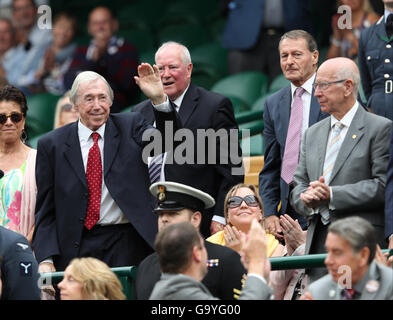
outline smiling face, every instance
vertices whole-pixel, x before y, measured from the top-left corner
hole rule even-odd
[[[326,238],[325,244],[327,252],[327,256],[325,260],[325,264],[330,274],[335,282],[338,282],[346,271],[348,277],[348,269],[340,270],[344,267],[347,268],[349,267],[351,271],[351,277],[352,285],[356,284],[363,276],[368,267],[368,263],[367,263],[370,253],[369,249],[365,247],[358,252],[354,252],[349,242],[338,235],[331,232],[329,232]]]
[[[61,300],[84,300],[83,293],[83,284],[75,279],[74,278],[72,272],[72,266],[68,266],[64,272],[64,276],[62,281],[58,284],[58,286],[60,290],[60,294]]]
[[[251,226],[252,220],[256,219],[261,222],[263,215],[260,206],[252,207],[254,206],[248,206],[245,201],[241,201],[243,202],[238,207],[234,208],[228,208],[227,218],[227,222],[236,227],[247,234]],[[236,190],[231,196],[238,196],[243,198],[249,195],[255,195],[253,191],[247,187],[243,187]]]
[[[280,55],[280,63],[282,71],[285,77],[290,81],[296,86],[299,87],[305,82],[313,75],[316,70],[318,59],[318,51],[310,52],[308,48],[307,43],[305,39],[301,38],[295,39],[287,38],[282,40],[279,47]]]
[[[112,17],[111,12],[107,8],[103,7],[98,7],[91,12],[89,17],[88,30],[89,34],[95,39],[99,41],[105,42],[109,42],[112,36],[117,32],[118,28],[118,24],[117,20]]]
[[[110,112],[110,108],[112,104],[109,94],[107,84],[101,79],[95,79],[97,80],[81,82],[79,86],[77,97],[75,105],[75,109],[79,114],[81,121],[85,126],[93,131],[95,131],[104,124],[107,120]]]
[[[160,72],[160,76],[164,87],[164,91],[168,96],[171,101],[172,101],[179,97],[183,93],[190,83],[191,79],[192,67],[192,63],[186,64],[182,57],[182,51],[180,46],[174,44],[172,45],[168,45],[160,49],[156,56],[156,64],[158,67]]]
[[[61,17],[60,19],[56,21],[53,27],[53,43],[55,47],[59,48],[63,48],[67,46],[71,41],[73,39],[74,33],[74,27],[73,22],[65,17]]]
[[[9,116],[4,124],[0,124],[0,142],[3,143],[10,144],[15,143],[20,140],[25,123],[25,117],[23,116],[21,121],[14,123]],[[4,114],[8,115],[14,112],[21,113],[21,108],[17,102],[11,101],[0,101],[0,114]]]
[[[30,28],[34,25],[36,17],[36,8],[32,0],[15,0],[12,7],[13,9],[13,21],[15,21],[16,27],[19,28],[26,29]]]

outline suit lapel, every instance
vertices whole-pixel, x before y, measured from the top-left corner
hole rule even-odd
[[[316,179],[319,179],[320,175],[321,177],[323,173],[323,168],[325,159],[328,140],[330,129],[331,131],[331,119],[332,118],[328,117],[323,124],[320,129],[320,133],[316,135],[315,143],[317,144],[317,148],[318,158],[319,160],[317,164],[318,166],[317,171],[317,175]]]
[[[199,99],[199,95],[197,91],[197,88],[192,84],[191,83],[183,99],[179,112],[179,116],[182,122],[183,126],[187,126],[187,122],[197,105]]]
[[[317,122],[318,122],[320,113],[320,106],[318,101],[314,96],[314,90],[313,90],[311,98],[310,110],[309,121],[309,127],[310,127]]]
[[[376,34],[377,34],[379,38],[387,43],[391,41],[393,39],[389,39],[386,32],[386,26],[384,20],[384,16],[382,16],[380,20],[376,23],[375,29],[374,29]]]
[[[366,282],[362,291],[360,299],[363,300],[375,300],[378,292],[378,289],[381,284],[380,274],[377,270],[377,268],[375,262],[372,262],[369,267],[368,274],[364,275],[367,277]]]
[[[74,122],[70,128],[68,137],[65,143],[65,148],[64,155],[69,164],[73,169],[78,177],[87,189],[87,184],[86,175],[83,163],[82,155],[81,150],[80,143],[78,135],[78,122]]]
[[[361,106],[359,105],[358,109],[353,119],[345,137],[344,141],[343,141],[336,159],[332,172],[330,180],[331,183],[355,147],[361,139],[364,133],[363,132],[364,125],[363,112],[365,112]]]
[[[107,175],[118,152],[119,144],[120,144],[120,140],[118,137],[119,133],[114,123],[111,118],[112,117],[109,117],[107,122],[106,122],[104,142],[104,177]]]

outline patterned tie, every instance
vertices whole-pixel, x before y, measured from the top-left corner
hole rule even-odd
[[[284,181],[289,185],[293,180],[293,176],[297,166],[299,158],[299,152],[301,140],[302,125],[303,113],[303,105],[301,97],[305,91],[303,88],[300,87],[295,90],[295,96],[291,110],[290,120],[289,124],[284,153],[282,167],[281,176]]]
[[[85,223],[85,227],[89,230],[98,222],[100,215],[101,192],[102,186],[102,167],[100,150],[98,144],[99,134],[95,132],[91,134],[94,141],[93,145],[89,151],[87,164],[86,175],[88,186],[88,206]]]
[[[330,141],[327,148],[324,165],[323,170],[323,174],[326,184],[329,185],[332,171],[339,151],[342,143],[341,134],[342,130],[345,126],[340,122],[336,122],[333,127]],[[322,223],[325,225],[329,223],[330,219],[329,208],[325,207],[320,211]]]
[[[344,298],[344,300],[350,300],[354,299],[355,291],[354,289],[343,289],[342,292],[342,294]]]
[[[163,153],[152,158],[150,162],[148,167],[150,179],[152,184],[160,180],[162,166],[164,155]]]

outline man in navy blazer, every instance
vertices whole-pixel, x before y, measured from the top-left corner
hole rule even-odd
[[[321,112],[319,103],[313,95],[312,85],[314,81],[318,62],[318,55],[317,44],[310,34],[302,30],[294,30],[283,35],[279,45],[280,59],[282,71],[286,78],[291,81],[291,84],[268,97],[265,102],[264,113],[264,142],[265,146],[264,159],[264,166],[259,175],[259,190],[264,205],[265,227],[278,238],[283,238],[281,234],[282,230],[280,225],[278,216],[287,213],[294,219],[298,220],[304,230],[307,226],[305,219],[296,213],[288,202],[291,186],[281,178],[282,163],[285,150],[288,129],[294,92],[298,86],[306,90],[302,97],[303,107],[303,113],[302,134],[311,125],[328,116],[329,115]]]
[[[195,151],[194,163],[178,164],[175,159],[174,164],[165,163],[161,180],[176,182],[191,186],[207,193],[215,199],[216,205],[212,208],[205,210],[201,228],[201,232],[205,238],[222,229],[225,222],[223,215],[223,207],[226,194],[232,186],[242,182],[244,178],[240,147],[237,138],[232,140],[228,137],[229,145],[215,143],[204,149],[206,154],[202,157],[198,148],[198,143],[204,142],[202,138],[198,138],[198,132],[209,130],[216,133],[222,130],[227,138],[231,129],[235,131],[238,127],[234,117],[233,107],[229,99],[221,95],[206,90],[191,83],[191,76],[193,67],[188,49],[184,46],[175,42],[166,42],[158,49],[156,55],[156,63],[160,71],[161,79],[164,86],[164,91],[175,105],[183,128],[190,130],[194,141],[192,145]],[[149,124],[153,124],[156,119],[150,101],[146,99],[131,110],[142,114]],[[209,162],[209,152],[216,152],[215,163]],[[229,153],[221,163],[220,152],[226,149]]]
[[[228,64],[229,72],[232,73],[251,70],[258,70],[268,74],[271,81],[276,76],[280,74],[280,65],[278,57],[270,53],[276,50],[281,36],[285,32],[296,29],[301,29],[311,32],[312,26],[312,20],[307,0],[233,0],[228,2],[228,13],[227,22],[222,37],[222,46],[229,49]]]
[[[106,80],[95,72],[87,71],[79,74],[74,81],[70,96],[80,115],[80,120],[47,134],[38,141],[36,175],[38,188],[36,212],[36,222],[33,243],[34,250],[42,272],[47,271],[63,270],[73,257],[92,256],[105,262],[112,267],[138,264],[146,256],[151,253],[157,229],[156,218],[152,212],[154,201],[149,191],[149,179],[146,162],[142,158],[142,149],[148,144],[141,138],[147,128],[155,129],[148,125],[141,115],[133,113],[121,114],[109,114],[113,99],[113,92]],[[90,150],[97,143],[100,151],[102,167],[101,200],[98,207],[99,219],[93,226],[87,224],[87,209],[93,196],[89,186],[86,171]],[[164,93],[157,68],[153,68],[147,64],[141,64],[138,68],[139,77],[135,77],[136,82],[155,105],[166,104],[169,111],[173,108]],[[167,118],[175,123],[176,112],[157,112],[156,117],[160,119]],[[98,140],[93,142],[93,137],[98,133]]]
[[[388,248],[393,249],[393,130],[390,139],[389,154],[390,152],[389,159],[386,181],[385,198],[385,236],[388,241]]]

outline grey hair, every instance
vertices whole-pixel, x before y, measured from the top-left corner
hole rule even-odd
[[[317,43],[313,36],[309,33],[306,31],[302,30],[298,29],[300,30],[293,30],[289,31],[282,35],[282,36],[279,43],[279,50],[280,48],[281,42],[286,39],[290,39],[294,40],[299,39],[303,39],[306,41],[308,49],[311,52],[317,51],[318,49]]]
[[[345,79],[349,79],[353,81],[353,91],[352,93],[354,97],[358,97],[357,96],[359,90],[360,82],[360,76],[359,72],[357,68],[348,67],[346,68],[338,68],[336,75],[337,79],[338,80]]]
[[[186,66],[190,63],[192,63],[190,53],[187,47],[180,43],[173,41],[169,41],[164,43],[157,49],[155,56],[155,61],[157,61],[157,56],[160,51],[165,48],[169,46],[176,46],[180,47],[181,51],[181,57],[183,62]]]
[[[107,86],[108,91],[108,95],[112,103],[114,98],[114,94],[112,89],[106,79],[99,74],[95,72],[91,71],[86,71],[78,74],[73,83],[70,92],[70,100],[75,106],[77,102],[79,85],[83,82],[92,82],[98,79],[100,79],[104,81],[104,82]]]
[[[360,217],[353,216],[342,219],[340,219],[334,222],[329,226],[328,231],[329,232],[337,235],[343,239],[348,241],[354,252],[357,253],[365,247],[368,247],[370,251],[370,255],[368,261],[368,265],[372,262],[375,256],[377,243],[376,239],[376,235],[374,227],[366,220]]]

